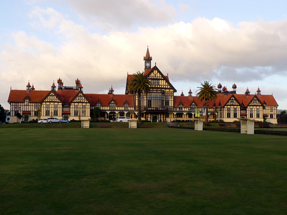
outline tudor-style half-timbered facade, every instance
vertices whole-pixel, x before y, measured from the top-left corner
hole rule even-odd
[[[11,90],[9,96],[8,101],[10,104],[10,123],[20,122],[19,115],[22,121],[28,121],[53,117],[53,118],[75,120],[90,120],[90,113],[96,108],[100,110],[100,115],[96,118],[99,120],[109,120],[113,121],[120,116],[127,116],[137,120],[138,114],[137,94],[128,91],[128,83],[135,76],[129,73],[127,77],[125,94],[115,94],[112,86],[106,94],[89,94],[83,92],[81,82],[77,79],[74,86],[64,86],[63,82],[60,78],[57,80],[58,88],[53,84],[50,91],[37,90],[28,83],[25,90]],[[169,77],[162,72],[156,65],[152,67],[151,64],[152,59],[148,48],[144,60],[144,74],[150,81],[151,84],[149,93],[142,93],[141,100],[142,120],[157,122],[161,121],[192,120],[200,118],[203,120],[205,116],[205,100],[201,101],[189,91],[186,97],[182,91],[181,96],[175,96],[176,90],[169,80]],[[237,94],[236,90],[237,86],[233,83],[231,91],[228,91],[226,86],[218,85],[218,91],[217,98],[208,102],[209,112],[209,120],[222,120],[226,122],[238,121],[239,118],[245,118],[252,119],[256,121],[265,121],[277,124],[276,113],[278,105],[273,95],[262,95],[259,87],[255,94],[251,95],[248,88],[244,94]]]

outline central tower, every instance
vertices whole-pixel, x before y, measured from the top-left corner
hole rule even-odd
[[[151,63],[152,57],[151,57],[149,52],[149,48],[147,48],[146,56],[144,58],[144,62],[145,60],[144,65],[144,69],[146,70],[147,69],[151,69]]]

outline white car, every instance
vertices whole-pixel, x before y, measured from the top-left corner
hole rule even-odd
[[[40,119],[39,118],[38,123],[44,124],[42,123],[48,123],[47,119]]]
[[[129,117],[121,116],[117,118],[116,121],[117,122],[127,122],[131,120],[133,120]]]

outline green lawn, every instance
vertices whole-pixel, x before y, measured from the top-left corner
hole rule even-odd
[[[232,133],[205,131],[197,132],[193,130],[164,128],[128,129],[103,128],[99,129],[59,128],[1,128],[0,133],[0,214],[129,214],[136,215],[181,214],[244,215],[262,214],[287,215],[287,138],[279,136],[259,135],[243,135],[236,133]]]

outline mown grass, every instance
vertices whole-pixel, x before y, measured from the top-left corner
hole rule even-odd
[[[2,128],[0,132],[0,214],[219,214],[261,214],[286,214],[287,208],[287,142],[286,137],[259,135],[244,135],[232,133],[204,131],[200,132],[182,129],[122,129],[106,128],[98,129],[58,128],[42,129],[22,128],[8,129]]]
[[[70,123],[43,123],[45,124],[32,123],[4,124],[0,124],[0,129],[3,128],[80,128],[81,126],[81,122],[72,122]],[[116,122],[103,122],[99,121],[97,122],[90,122],[90,128],[117,128],[128,128],[129,126],[128,122],[120,122],[122,123]],[[149,122],[142,122],[142,124],[151,128],[166,128],[168,127],[166,123],[164,122],[155,123]]]

